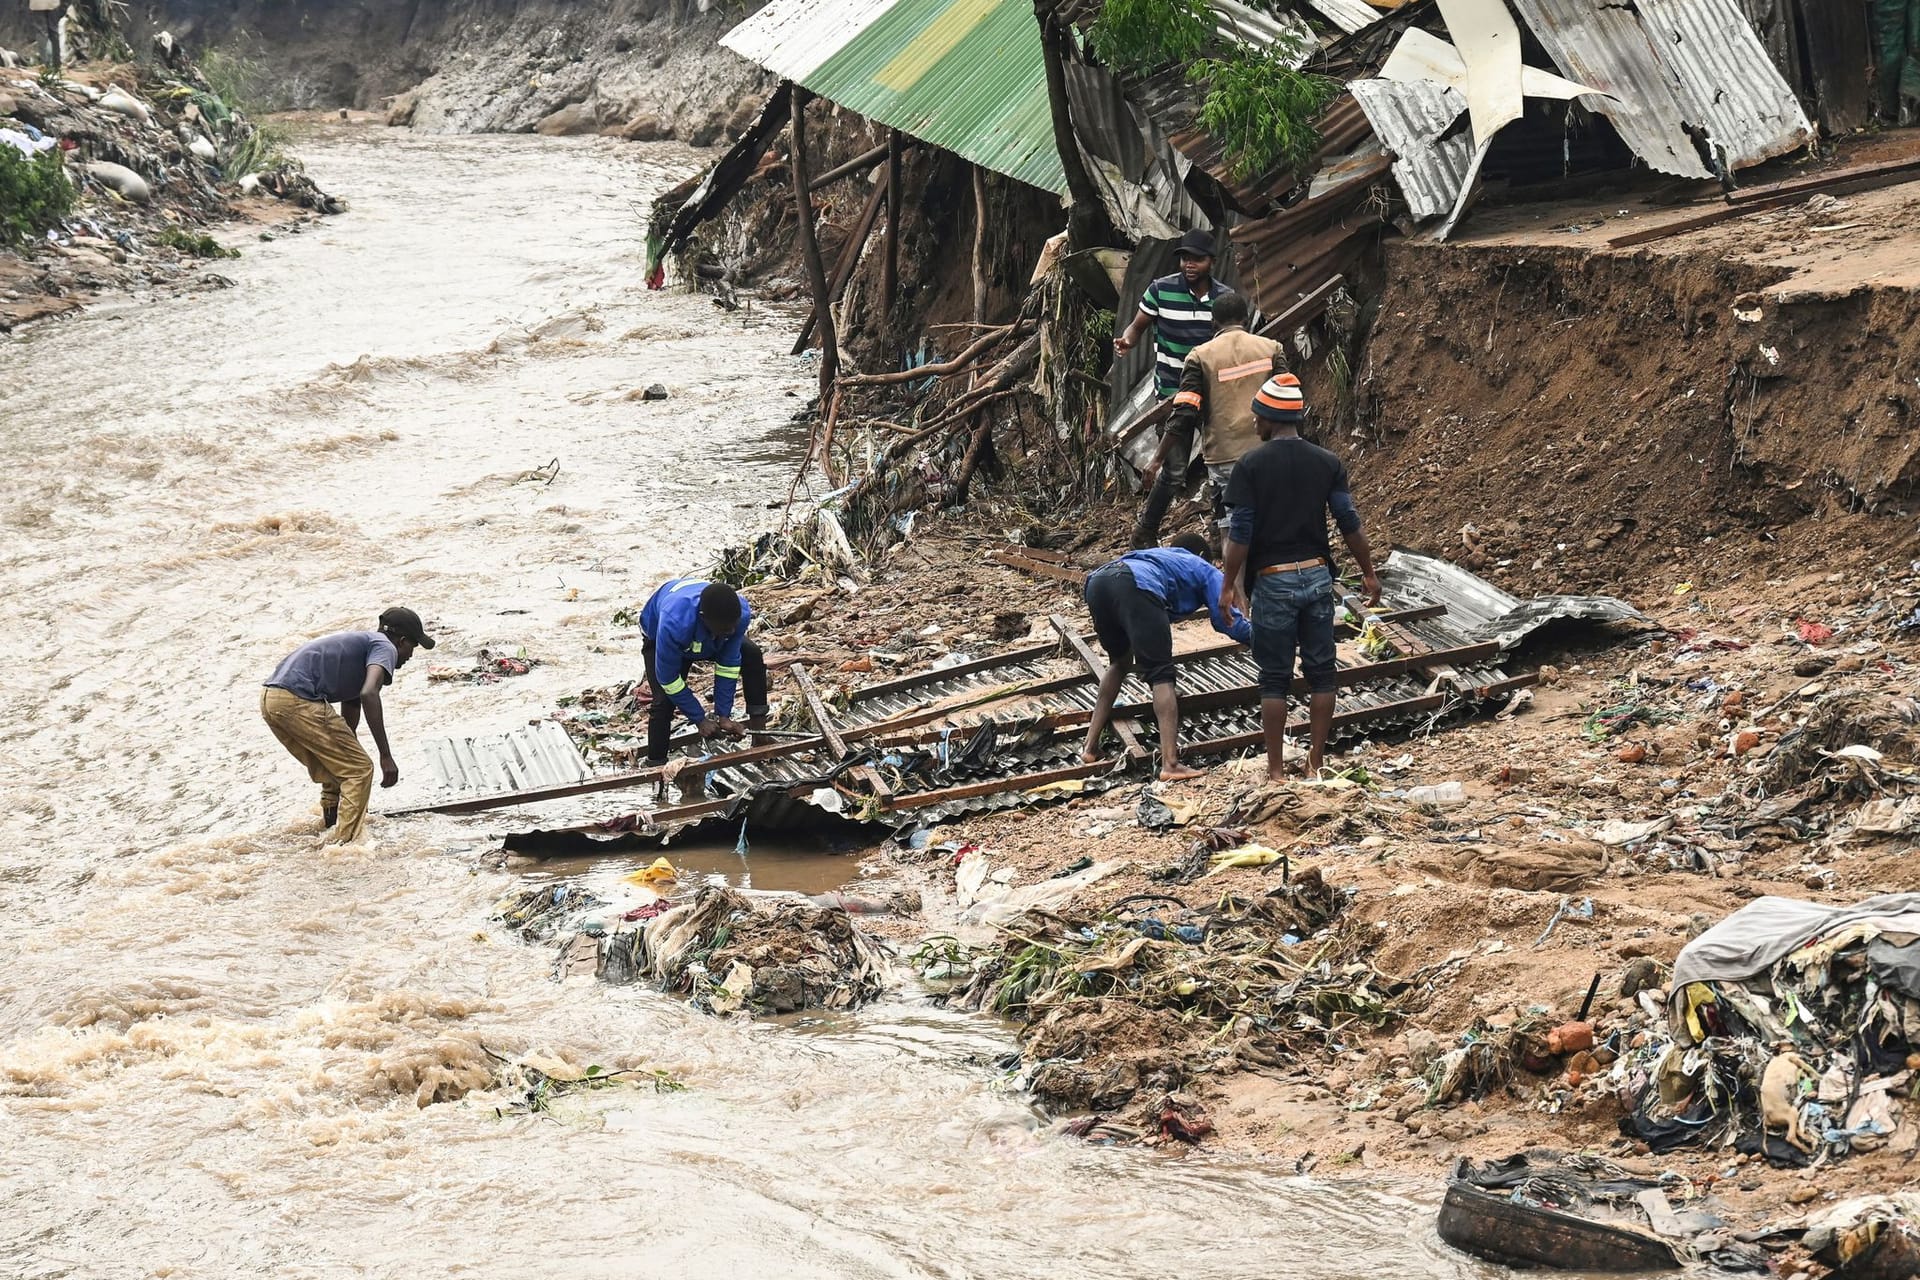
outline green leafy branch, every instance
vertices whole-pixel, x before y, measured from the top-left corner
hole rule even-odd
[[[1222,145],[1232,178],[1242,182],[1278,168],[1300,174],[1311,160],[1321,141],[1316,122],[1323,109],[1341,90],[1337,81],[1290,66],[1295,51],[1278,43],[1259,50],[1236,47],[1225,56],[1200,63],[1195,74],[1208,85],[1200,116],[1201,126]]]

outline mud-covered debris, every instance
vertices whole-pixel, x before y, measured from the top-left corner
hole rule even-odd
[[[715,885],[637,927],[613,933],[599,943],[599,976],[608,982],[653,981],[663,989],[688,995],[695,1006],[710,1013],[781,1014],[808,1008],[848,1009],[875,998],[893,982],[890,949],[858,927],[845,910],[795,898],[758,899]]]
[[[1781,897],[1762,897],[1706,930],[1684,948],[1675,964],[1665,1012],[1670,1035],[1650,1036],[1615,1073],[1630,1112],[1619,1121],[1622,1133],[1659,1152],[1694,1142],[1733,1148],[1781,1166],[1798,1167],[1859,1151],[1920,1149],[1920,1124],[1916,1124],[1914,1078],[1920,1067],[1920,894],[1883,894],[1849,906],[1828,906]]]
[[[938,971],[952,1003],[1026,1020],[1022,1033],[1031,1089],[1050,1103],[1108,1108],[1124,1105],[1142,1088],[1173,1089],[1198,1071],[1268,1063],[1331,1051],[1368,1029],[1394,1024],[1423,997],[1420,985],[1380,974],[1366,958],[1378,946],[1375,927],[1342,919],[1348,896],[1311,868],[1259,895],[1224,893],[1193,907],[1172,894],[1131,894],[1097,916],[1064,917],[1035,911],[1003,923],[1006,942],[986,952],[969,952],[952,942],[915,956],[923,972]],[[1117,1019],[1130,1023],[1125,1034],[1107,1035],[1106,1025]]]
[[[545,942],[555,936],[565,924],[591,909],[605,905],[604,901],[578,885],[562,884],[543,884],[518,890],[495,904],[492,918],[516,929],[524,941],[531,943]]]

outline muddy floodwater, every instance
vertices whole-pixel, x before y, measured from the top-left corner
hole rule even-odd
[[[259,722],[259,681],[297,643],[407,603],[441,639],[400,674],[386,697],[402,782],[375,809],[430,796],[426,738],[506,729],[546,712],[560,694],[637,675],[640,647],[612,613],[770,516],[800,443],[788,423],[812,372],[788,354],[793,317],[642,289],[644,202],[687,171],[691,153],[601,142],[341,130],[302,141],[312,171],[354,211],[217,265],[233,288],[103,306],[0,344],[0,1039],[0,1273],[10,1277],[881,1276],[1465,1277],[1492,1274],[1449,1253],[1432,1234],[1433,1189],[1297,1179],[1258,1165],[1085,1146],[1044,1136],[1034,1111],[993,1083],[1002,1029],[904,995],[850,1017],[795,1027],[716,1022],[649,990],[552,981],[550,958],[486,922],[490,906],[523,879],[477,866],[507,818],[375,820],[367,847],[318,849],[314,789]],[[486,1081],[487,1050],[662,1071],[685,1089],[608,1088],[526,1117],[451,1096]],[[428,681],[427,666],[468,667],[479,649],[524,651],[541,665],[496,685]],[[822,888],[853,875],[770,852],[760,886]],[[672,393],[662,404],[628,395],[656,381]],[[701,874],[738,875],[715,848]]]

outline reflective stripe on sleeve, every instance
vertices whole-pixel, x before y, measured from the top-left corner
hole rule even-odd
[[[671,697],[685,691],[687,686],[684,676],[662,685],[662,691]]]
[[[741,669],[737,667],[724,666],[715,664],[714,673],[716,678],[725,679],[740,679]]]

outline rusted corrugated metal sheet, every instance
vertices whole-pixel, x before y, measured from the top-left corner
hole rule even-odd
[[[1425,80],[1407,81],[1368,79],[1349,82],[1348,87],[1388,151],[1395,157],[1392,174],[1415,220],[1422,221],[1444,215],[1454,207],[1471,164],[1473,144],[1465,127],[1449,132],[1467,108],[1464,98],[1455,90]]]
[[[1028,0],[776,0],[723,37],[722,45],[828,100],[990,169],[1046,190],[1064,193],[1066,182],[1053,139],[1039,30]]]
[[[1729,0],[1642,0],[1631,6],[1604,0],[1512,0],[1515,7],[1560,68],[1573,79],[1613,96],[1581,98],[1580,102],[1608,118],[1632,150],[1654,170],[1686,177],[1712,177],[1685,126],[1704,127],[1725,150],[1733,167],[1744,167],[1803,146],[1812,139],[1812,127],[1742,12]]]
[[[1812,126],[1788,84],[1773,65],[1748,20],[1732,0],[1637,0],[1637,11],[1654,36],[1654,45],[1677,79],[1690,112],[1688,119],[1705,125],[1718,143],[1726,147],[1734,167],[1748,166],[1805,147],[1814,137]]]

